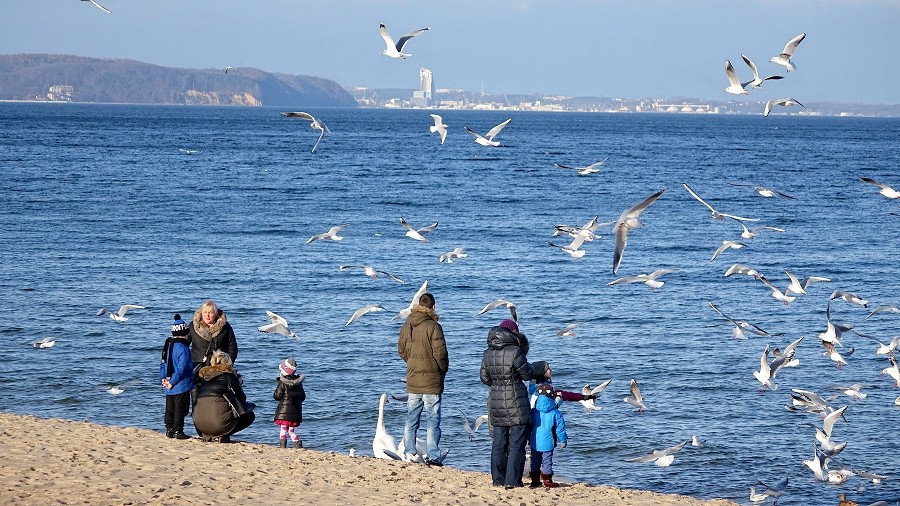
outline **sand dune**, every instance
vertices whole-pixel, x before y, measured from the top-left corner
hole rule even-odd
[[[198,439],[177,441],[154,431],[0,413],[0,433],[5,455],[0,461],[0,504],[17,504],[287,504],[291,502],[307,504],[462,504],[621,505],[735,505],[725,500],[704,501],[688,497],[581,484],[567,485],[553,490],[521,488],[509,491],[491,486],[488,474],[338,454],[238,442],[230,444],[203,443]]]

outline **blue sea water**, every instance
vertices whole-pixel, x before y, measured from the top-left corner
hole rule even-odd
[[[435,295],[452,362],[444,395],[442,444],[453,467],[488,473],[490,441],[484,430],[473,442],[465,436],[460,410],[472,418],[485,412],[486,387],[477,378],[487,330],[508,315],[501,308],[479,316],[481,308],[496,297],[513,300],[532,346],[528,359],[550,361],[556,387],[571,390],[613,379],[591,414],[574,402],[563,407],[571,444],[554,459],[558,479],[748,502],[749,486],[788,477],[791,484],[779,504],[830,504],[841,491],[860,504],[900,498],[897,388],[881,371],[889,362],[875,353],[877,342],[847,332],[843,348],[856,350],[842,370],[821,354],[827,299],[833,290],[854,291],[870,301],[867,309],[840,300],[832,302],[831,317],[885,342],[899,333],[900,316],[885,312],[864,320],[874,306],[900,303],[897,269],[900,206],[858,179],[864,175],[900,188],[900,120],[871,118],[442,111],[450,132],[444,146],[428,131],[430,111],[329,109],[309,110],[332,129],[312,155],[317,132],[275,109],[0,103],[0,354],[0,395],[4,411],[161,430],[165,396],[156,379],[160,349],[176,311],[187,317],[207,298],[225,308],[241,348],[237,364],[259,418],[238,440],[275,444],[273,390],[279,361],[293,356],[308,379],[301,438],[309,449],[370,454],[381,392],[402,392],[405,366],[395,352],[399,321],[391,321],[425,279]],[[848,407],[832,438],[849,443],[837,460],[846,467],[892,476],[880,485],[852,477],[842,485],[817,483],[802,461],[812,457],[817,416],[785,411],[791,387],[839,395],[835,385],[866,384],[864,401],[838,396],[833,404]],[[555,224],[582,225],[595,215],[607,222],[660,189],[668,190],[640,216],[645,226],[631,233],[618,277],[612,274],[613,236],[604,228],[579,261],[548,245]],[[775,301],[766,287],[745,276],[722,276],[735,261],[755,267],[782,289],[788,284],[785,272],[829,277],[787,306]],[[776,391],[761,393],[752,374],[766,345],[781,347],[802,336],[799,367],[779,371]],[[785,229],[784,233],[766,232],[710,261],[722,239],[740,239],[737,221],[717,221],[681,187],[685,182],[719,210]],[[623,461],[689,439],[693,434],[706,444],[681,450],[669,468]],[[736,340],[707,300],[730,315],[784,335]],[[614,278],[664,268],[676,269],[658,291],[639,284],[607,286]],[[288,318],[300,341],[258,332],[268,309]],[[484,132],[511,116],[497,148],[478,147],[463,126]],[[337,269],[343,264],[367,264],[399,275],[406,284]],[[98,308],[143,304],[124,324],[96,315]],[[622,400],[633,377],[641,386],[648,408],[642,415]],[[401,216],[417,227],[440,223],[423,244],[404,237]],[[386,428],[401,437],[405,403],[386,405]],[[771,186],[797,199],[766,199],[731,182]],[[310,236],[344,222],[344,241],[305,243]],[[608,157],[600,173],[582,177],[552,164],[585,165]],[[388,308],[345,326],[354,310],[371,302]],[[438,262],[440,254],[463,246],[470,256],[452,264]],[[555,332],[571,322],[582,323],[575,337],[558,337]],[[30,344],[46,336],[58,336],[56,347],[40,350]],[[110,396],[105,389],[124,382],[124,393]]]

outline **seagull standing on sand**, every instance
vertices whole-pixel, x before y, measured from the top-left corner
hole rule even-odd
[[[447,129],[448,125],[444,124],[440,115],[434,114],[430,114],[434,121],[434,125],[430,126],[430,133],[439,133],[441,141],[441,144],[444,144],[447,134]]]
[[[117,312],[112,312],[105,307],[100,309],[96,314],[98,316],[107,313],[109,314],[109,318],[120,322],[124,322],[129,319],[124,315],[131,310],[141,309],[145,309],[145,307],[137,305],[122,305]]]
[[[554,163],[555,166],[562,169],[574,170],[580,175],[588,175],[593,173],[597,173],[600,171],[599,167],[605,164],[608,158],[603,160],[592,164],[585,167],[575,167]]]
[[[486,135],[483,136],[464,125],[465,130],[474,136],[475,136],[475,142],[483,146],[490,146],[495,147],[500,145],[499,141],[493,141],[494,137],[498,135],[503,128],[511,121],[511,117],[503,122],[497,125],[488,131]]]
[[[266,315],[269,319],[271,323],[266,325],[260,326],[257,330],[261,332],[280,334],[295,340],[299,340],[299,336],[292,331],[289,327],[289,324],[287,320],[274,312],[267,310]]]
[[[315,130],[319,130],[320,134],[310,153],[314,153],[319,143],[323,138],[325,133],[330,131],[326,125],[318,119],[308,113],[300,111],[301,112],[282,112],[281,114],[286,117],[305,119],[311,121],[310,127]]]
[[[613,259],[613,274],[617,274],[627,243],[629,230],[630,231],[643,226],[639,219],[640,214],[664,193],[666,188],[655,193],[640,203],[625,211],[621,215],[614,225],[613,230],[616,236],[616,242]]]
[[[410,39],[430,29],[430,27],[416,30],[405,34],[399,38],[395,45],[392,38],[387,32],[385,24],[381,23],[380,26],[380,34],[386,44],[386,48],[383,52],[383,54],[389,57],[397,59],[405,59],[412,54],[402,52],[404,46]]]
[[[806,37],[806,33],[802,33],[790,40],[785,46],[783,50],[779,55],[773,57],[768,61],[781,65],[785,67],[787,72],[790,72],[797,69],[791,60],[795,50],[799,44]]]
[[[748,58],[747,56],[742,54],[742,58],[746,64],[750,67],[753,75],[753,80],[743,83],[742,82],[742,87],[747,87],[745,86],[750,85],[754,88],[759,88],[765,80],[777,80],[782,79],[785,77],[776,75],[769,76],[765,78],[760,78],[757,68],[753,61]]]
[[[743,94],[745,95],[749,93],[744,87],[737,76],[732,64],[729,59],[725,61],[725,70],[726,76],[730,84],[724,90],[725,92],[733,94]]]
[[[861,177],[860,180],[866,183],[874,185],[880,187],[881,189],[879,193],[887,198],[896,199],[900,198],[900,192],[885,184],[877,181],[873,179],[866,177]]]
[[[97,2],[96,0],[80,0],[83,1],[88,1],[103,11],[111,14],[111,11]]]
[[[312,236],[307,240],[306,245],[317,240],[324,240],[339,241],[343,239],[343,236],[337,235],[340,231],[347,226],[347,224],[343,224],[332,227],[326,232],[318,234]]]
[[[764,112],[764,117],[767,117],[775,106],[788,106],[799,105],[804,108],[806,107],[803,104],[796,100],[792,98],[783,98],[777,99],[769,100],[766,104]]]

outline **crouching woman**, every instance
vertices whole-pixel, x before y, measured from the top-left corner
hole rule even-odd
[[[230,442],[230,436],[250,426],[255,419],[252,403],[248,403],[242,387],[240,378],[233,368],[232,359],[227,353],[218,350],[212,354],[210,365],[201,368],[198,372],[197,394],[194,403],[192,417],[197,432],[204,441],[218,441],[224,443]]]

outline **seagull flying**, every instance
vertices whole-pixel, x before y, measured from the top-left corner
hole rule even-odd
[[[666,448],[662,450],[653,450],[653,452],[645,456],[629,459],[625,459],[625,462],[647,462],[654,461],[656,466],[663,467],[668,467],[674,460],[674,454],[684,447],[689,441],[685,441],[674,446]]]
[[[558,248],[569,254],[572,258],[579,259],[583,257],[585,253],[585,250],[579,249],[586,239],[586,236],[581,235],[577,235],[569,245],[559,245],[549,241],[546,243],[550,246]]]
[[[324,240],[339,241],[343,239],[343,236],[337,235],[339,231],[349,225],[343,224],[332,227],[326,232],[318,234],[312,236],[307,240],[306,245],[317,240]]]
[[[442,254],[439,258],[439,262],[453,263],[455,260],[467,257],[468,255],[463,248],[459,247],[455,247],[452,251]]]
[[[662,281],[657,281],[657,278],[668,273],[674,272],[674,269],[659,269],[649,274],[639,274],[635,276],[628,276],[617,279],[608,283],[608,285],[614,285],[628,283],[641,282],[646,284],[652,289],[658,289],[666,283]]]
[[[733,186],[750,187],[761,196],[768,198],[779,196],[787,199],[796,200],[795,197],[786,194],[774,189],[762,186],[752,184],[732,183],[728,183]]]
[[[735,274],[742,274],[747,275],[753,277],[757,279],[764,279],[765,277],[759,273],[756,269],[751,268],[743,264],[735,263],[728,268],[724,274],[725,278]]]
[[[429,283],[426,279],[418,290],[414,294],[408,307],[405,308],[398,312],[398,314],[393,317],[392,320],[403,319],[407,318],[411,313],[413,307],[419,304],[419,300],[422,295],[427,292]]]
[[[725,92],[733,94],[747,94],[749,93],[744,87],[737,76],[732,64],[729,59],[725,61],[725,70],[726,76],[730,84],[724,90]]]
[[[441,144],[444,144],[447,134],[447,129],[448,125],[444,124],[440,115],[434,114],[430,114],[434,121],[434,125],[430,126],[430,133],[439,133],[441,141]]]
[[[863,319],[867,319],[876,314],[883,312],[900,313],[900,306],[890,305],[882,305],[877,307]]]
[[[310,114],[305,112],[282,112],[281,114],[286,117],[305,119],[311,121],[310,128],[317,130],[321,133],[319,136],[310,153],[314,153],[319,143],[323,138],[325,133],[330,131],[326,125],[318,119],[314,117]]]
[[[107,13],[111,13],[111,11],[97,2],[96,0],[80,0],[83,1],[88,1],[103,11]]]
[[[508,308],[514,321],[518,322],[517,312],[515,304],[510,301],[502,299],[496,299],[485,306],[478,314],[480,315],[495,308],[500,306]]]
[[[596,396],[600,394],[611,382],[611,379],[603,382],[592,389],[589,384],[582,386],[582,395],[587,396],[594,396],[594,398],[584,399],[579,401],[587,410],[601,410],[601,406],[596,406],[595,401]]]
[[[635,406],[639,408],[639,413],[643,413],[643,409],[647,409],[644,402],[641,392],[636,380],[631,379],[630,388],[630,395],[623,398],[623,401],[627,403]]]
[[[747,246],[746,244],[736,241],[727,240],[723,240],[721,245],[716,249],[710,260],[713,261],[721,254],[725,251],[729,249],[739,249]]]
[[[769,362],[769,345],[767,344],[761,357],[760,362],[760,371],[753,371],[753,375],[762,385],[759,391],[763,392],[767,389],[775,391],[779,387],[773,380],[779,370],[792,360],[796,347],[803,338],[803,336],[790,344],[780,356]]]
[[[642,224],[639,219],[640,214],[664,193],[666,188],[655,193],[640,203],[623,212],[613,227],[613,231],[616,236],[616,242],[613,259],[613,274],[617,274],[627,244],[628,232],[642,226]]]
[[[805,33],[802,33],[790,40],[785,46],[783,50],[778,56],[773,57],[768,61],[781,65],[785,67],[787,72],[790,72],[796,69],[796,68],[791,59],[796,48],[806,35]]]
[[[575,167],[554,163],[555,166],[562,169],[574,170],[580,175],[588,175],[593,173],[597,173],[600,171],[599,167],[605,164],[608,159],[607,157],[603,160],[584,167]]]
[[[356,310],[348,321],[345,326],[348,326],[357,320],[362,316],[370,312],[382,311],[386,309],[379,305],[375,304],[370,304]]]
[[[746,64],[750,67],[753,75],[753,80],[741,84],[742,88],[750,85],[754,88],[759,88],[765,80],[776,80],[783,79],[783,76],[773,75],[769,76],[765,78],[760,78],[757,68],[753,61],[748,58],[747,56],[742,54],[742,58]]]
[[[226,74],[230,71],[236,71],[235,67],[231,66],[226,66],[224,70],[225,75]]]
[[[812,282],[828,282],[832,279],[818,276],[807,276],[801,283],[796,276],[789,271],[785,271],[791,281],[789,286],[784,290],[785,295],[807,295],[806,289]]]
[[[745,218],[720,212],[715,209],[698,195],[685,183],[683,183],[683,187],[687,190],[690,195],[710,210],[714,219],[721,220],[725,218],[730,218],[739,221],[759,221],[759,219]]]
[[[123,322],[127,321],[128,319],[125,315],[128,311],[132,310],[141,309],[145,309],[145,307],[137,305],[122,305],[117,312],[112,312],[108,309],[104,307],[99,310],[95,315],[99,316],[103,314],[108,313],[110,318],[116,321]]]
[[[717,307],[712,301],[707,301],[710,307],[734,326],[733,333],[735,339],[746,339],[745,331],[758,335],[768,337],[782,335],[781,333],[773,334],[762,329],[756,325],[746,321],[740,320],[736,320],[728,316]]]
[[[426,227],[415,229],[402,217],[400,219],[400,223],[403,227],[407,229],[405,236],[421,242],[426,242],[425,237],[421,234],[428,233],[434,231],[438,224],[439,223],[434,223]]]
[[[742,229],[741,237],[749,240],[752,239],[761,232],[764,231],[785,232],[785,230],[780,228],[773,227],[767,226],[756,227],[751,230],[747,228],[743,222],[738,222],[741,224],[743,231]]]
[[[860,180],[864,182],[873,185],[878,186],[882,189],[878,192],[887,198],[896,199],[900,198],[900,192],[885,184],[877,181],[873,179],[866,177],[861,177]]]
[[[396,44],[388,33],[385,24],[381,23],[380,26],[380,33],[386,45],[386,48],[383,52],[384,55],[397,59],[405,59],[412,54],[403,53],[402,51],[405,44],[412,38],[430,29],[430,27],[420,29],[407,33],[400,37]]]
[[[837,290],[830,295],[829,300],[840,298],[848,302],[857,304],[867,309],[867,306],[868,301],[862,298],[856,294]]]
[[[575,337],[578,335],[573,331],[582,325],[581,323],[568,323],[565,328],[557,331],[555,336],[564,337]]]
[[[487,134],[483,136],[466,126],[464,127],[466,131],[475,136],[475,142],[483,146],[499,146],[499,142],[493,140],[500,132],[511,120],[510,118],[490,129]]]
[[[37,341],[33,342],[32,345],[34,348],[41,349],[45,349],[50,348],[54,346],[57,338],[53,336],[49,336]]]
[[[764,116],[767,117],[775,106],[788,106],[799,105],[804,108],[806,107],[803,104],[796,100],[792,98],[783,98],[777,99],[769,100],[766,104],[764,112]]]
[[[266,315],[272,323],[258,327],[258,331],[268,333],[280,334],[295,340],[299,340],[299,337],[289,328],[289,324],[287,320],[274,312],[267,310]]]
[[[374,280],[378,278],[378,274],[382,274],[386,275],[392,279],[402,284],[406,282],[402,280],[402,279],[395,275],[386,271],[373,269],[371,266],[357,265],[343,265],[338,268],[342,271],[347,270],[353,268],[358,268],[363,270],[364,274]]]

